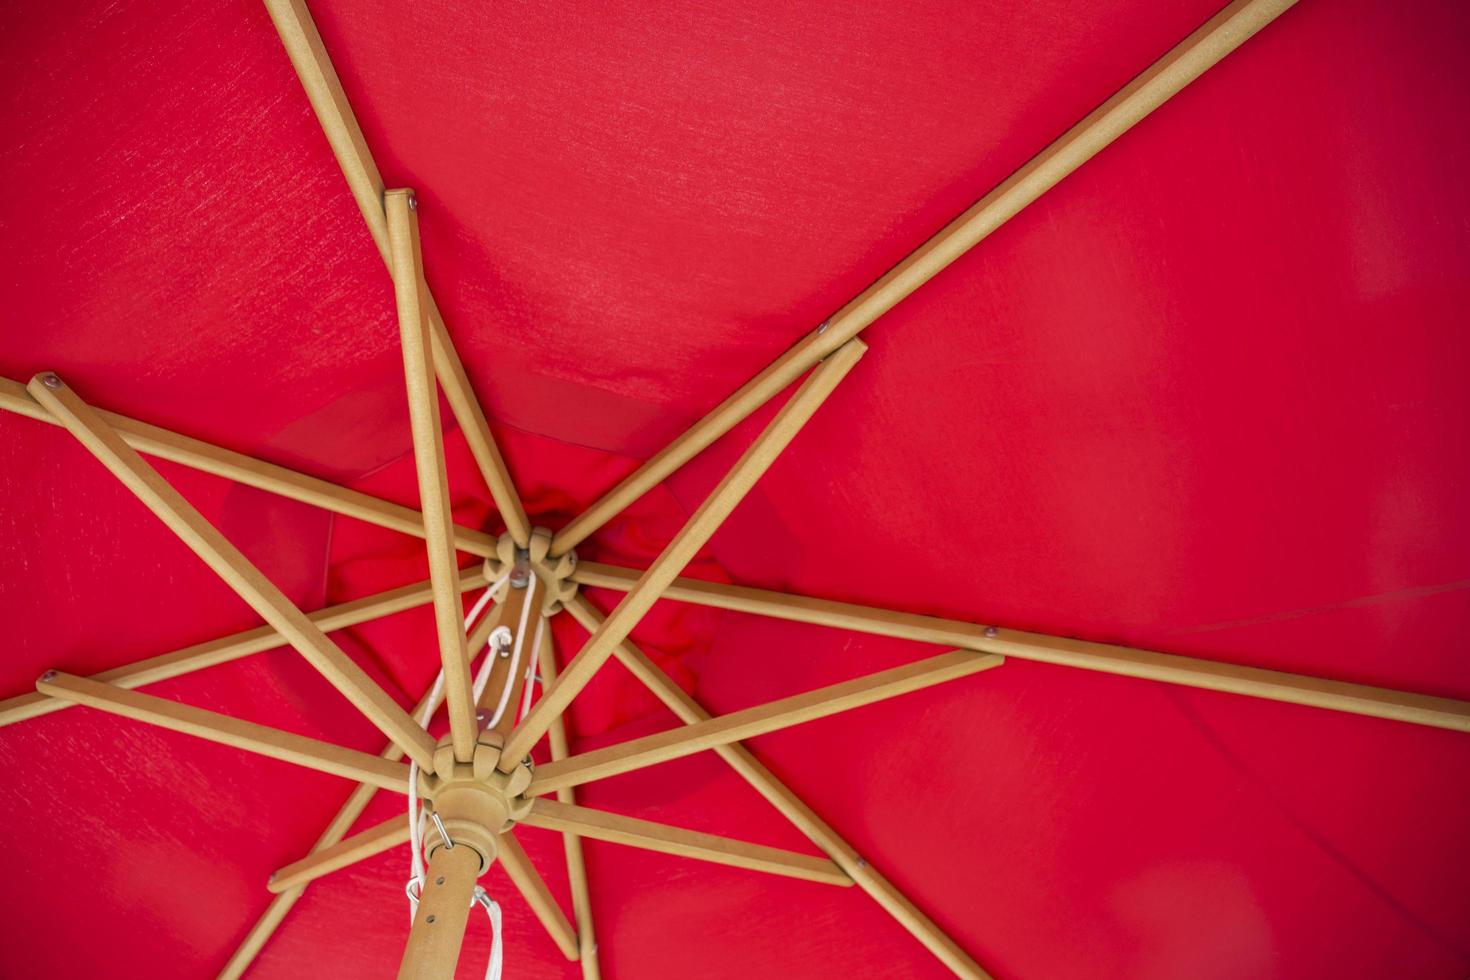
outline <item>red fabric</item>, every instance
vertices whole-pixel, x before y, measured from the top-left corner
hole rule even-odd
[[[690,574],[1469,698],[1470,400],[1465,384],[1470,202],[1466,14],[1458,4],[1305,0],[866,332],[871,351],[698,559]],[[788,5],[328,4],[312,9],[387,182],[418,188],[427,272],[536,523],[557,527],[1214,12],[1213,1]],[[761,757],[999,978],[1463,977],[1470,969],[1470,737],[1436,730],[1012,661],[996,671],[754,741]],[[6,306],[0,375],[55,369],[94,403],[413,504],[391,287],[263,8],[252,0],[174,6],[76,1],[11,9],[0,60],[1,290]],[[306,850],[349,790],[341,781],[77,708],[0,730],[7,887],[0,899],[0,974],[49,976],[213,976],[266,904],[265,875]],[[253,625],[251,613],[60,429],[0,415],[0,620],[8,625],[0,694],[25,692],[45,667],[95,671]],[[862,894],[587,843],[604,974],[616,977],[944,976],[936,961]],[[723,712],[916,658],[925,647],[663,603],[634,636],[710,709]],[[426,575],[417,541],[174,467],[163,471],[304,607],[345,600]],[[313,884],[259,960],[256,977],[381,976],[394,967],[407,929],[404,852]],[[291,651],[276,651],[156,687],[157,694],[372,750],[381,738]],[[588,804],[795,849],[812,848],[709,754],[586,787]],[[580,548],[583,556],[638,566],[651,560],[767,416],[762,413]],[[352,654],[408,704],[436,669],[423,610],[337,634]],[[673,720],[614,663],[578,699],[570,720],[583,749],[659,729]],[[576,977],[498,870],[487,881],[505,907],[509,976]],[[460,520],[500,529],[460,438],[448,444]],[[558,839],[529,830],[526,847],[569,909]],[[489,934],[474,922],[461,976],[481,970]],[[584,634],[557,623],[564,657]],[[384,793],[364,822],[398,812]]]

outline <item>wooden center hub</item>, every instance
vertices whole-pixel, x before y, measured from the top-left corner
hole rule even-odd
[[[532,801],[522,795],[533,779],[530,764],[526,759],[507,773],[497,768],[501,755],[502,737],[494,732],[481,731],[477,741],[472,762],[456,762],[449,736],[440,741],[435,753],[435,774],[419,774],[419,791],[430,814],[438,817],[438,822],[431,820],[425,840],[427,854],[431,857],[437,848],[466,846],[474,850],[480,857],[480,875],[487,870],[498,854],[498,837],[529,812]]]

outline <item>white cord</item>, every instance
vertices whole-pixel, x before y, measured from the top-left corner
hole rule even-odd
[[[491,717],[485,724],[485,728],[493,728],[498,724],[504,713],[518,672],[522,648],[525,636],[523,631],[516,635],[511,664],[496,708]],[[521,622],[525,622],[532,613],[531,605],[536,591],[528,585],[526,589],[521,614]],[[537,616],[537,626],[533,629],[539,641],[541,617]]]
[[[523,695],[518,718],[524,718],[529,711],[534,690],[534,680],[539,659],[539,650],[543,631],[548,627],[544,617],[538,620],[530,658],[526,668],[525,681],[523,687]]]
[[[492,947],[486,974],[486,980],[501,980],[503,960],[502,937],[502,923],[500,906],[488,894],[483,887],[477,885],[471,903],[478,902],[485,910],[490,920],[492,931]]]

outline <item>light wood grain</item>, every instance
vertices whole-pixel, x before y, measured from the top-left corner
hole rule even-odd
[[[265,5],[383,261],[391,268],[388,228],[384,204],[385,186],[309,11],[302,0],[265,0]],[[529,540],[530,525],[507,468],[432,294],[424,288],[436,376],[511,537],[523,548]]]
[[[574,833],[578,836],[783,876],[842,886],[853,884],[851,879],[830,860],[670,826],[626,816],[541,798],[536,800],[531,812],[523,821],[526,825],[550,830]]]
[[[433,739],[381,688],[191,505],[73,391],[53,375],[37,376],[28,387],[33,397],[54,416],[101,462],[252,608],[378,728],[428,771],[432,771]]]
[[[263,626],[198,644],[91,675],[91,679],[129,690],[235,660],[287,644],[286,640],[270,626]],[[432,598],[429,583],[425,581],[311,612],[307,616],[323,633],[341,629],[422,605]],[[72,703],[31,692],[0,701],[0,727],[73,707]],[[486,583],[482,568],[468,569],[460,582],[463,589],[482,586]]]
[[[1368,685],[1017,630],[987,627],[972,623],[754,588],[678,578],[664,592],[664,598],[788,620],[999,654],[1007,657],[1151,680],[1465,732],[1470,731],[1470,702]],[[641,571],[581,562],[571,577],[583,585],[628,590],[637,582]]]
[[[971,980],[990,980],[990,976],[971,957],[896,887],[879,873],[793,791],[763,765],[747,747],[737,743],[715,746],[714,751],[832,860],[871,897],[956,975]],[[707,721],[713,717],[635,645],[625,639],[615,650],[620,662],[686,725]],[[584,596],[578,595],[566,604],[567,611],[590,633],[600,625],[603,617]]]
[[[184,704],[60,672],[47,672],[37,683],[38,692],[114,714],[319,771],[330,773],[398,792],[407,792],[407,766],[376,756],[234,718]]]
[[[413,509],[199,440],[115,413],[94,409],[130,446],[144,454],[169,461],[339,514],[419,537],[424,535],[421,515]],[[51,425],[61,425],[20,383],[0,377],[0,408]],[[486,558],[496,554],[496,537],[482,531],[456,526],[454,530],[457,549]]]
[[[413,191],[401,189],[387,192],[385,202],[390,250],[390,265],[396,298],[415,466],[425,527],[425,536],[439,649],[444,673],[447,709],[454,757],[459,762],[471,761],[478,733],[459,583],[459,573],[452,536],[453,523],[437,389],[429,353],[429,331],[422,299],[423,285],[422,258]]]
[[[793,696],[545,764],[537,768],[529,795],[539,795],[642,768],[835,714],[999,666],[1004,658],[968,651],[956,651]]]
[[[218,976],[218,980],[239,980],[285,918],[307,886],[303,883],[277,894],[249,931]],[[341,842],[372,800],[378,788],[370,783],[361,783],[353,790],[311,849],[312,854],[324,851]],[[442,689],[432,684],[412,713],[415,718],[430,718],[442,698]],[[402,750],[390,741],[380,754],[381,758],[394,762],[402,759]]]
[[[498,859],[510,879],[567,960],[576,961],[580,955],[576,933],[553,895],[512,832],[500,835],[500,848]]]
[[[1296,2],[1292,0],[1236,0],[969,208],[715,408],[603,496],[555,535],[552,555],[564,554],[723,435],[825,356],[855,336],[1132,127]]]
[[[398,974],[399,980],[453,980],[471,908],[471,900],[480,868],[480,855],[473,847],[438,847],[430,854],[425,882]]]
[[[280,893],[306,884],[322,876],[409,842],[409,830],[406,817],[396,816],[370,829],[283,867],[274,874],[268,883],[268,889],[274,893]]]
[[[591,905],[591,893],[581,839],[575,833],[563,833],[563,844],[572,898],[583,980],[600,980],[600,965]],[[538,659],[543,685],[554,684],[559,672],[554,635],[549,628]],[[558,716],[547,730],[550,756],[553,761],[564,759],[570,754],[564,716]],[[575,790],[569,787],[556,791],[556,798],[560,803],[576,804]]]
[[[499,766],[509,772],[533,747],[552,721],[582,689],[674,579],[702,547],[864,354],[867,347],[855,339],[821,362],[684,525],[670,543],[567,666],[508,740]]]

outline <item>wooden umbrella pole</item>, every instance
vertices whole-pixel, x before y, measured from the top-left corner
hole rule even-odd
[[[476,882],[481,872],[481,856],[468,846],[437,847],[430,856],[424,885],[398,974],[399,980],[452,980],[464,938]]]
[[[384,262],[392,267],[384,202],[385,185],[304,0],[265,0],[265,5]],[[431,293],[425,285],[424,304],[431,335],[432,353],[439,382],[508,531],[518,546],[525,547],[530,539],[530,524],[484,414]]]
[[[119,414],[95,409],[129,446],[145,454],[336,513],[421,538],[424,534],[423,517],[411,508],[385,500]],[[0,409],[52,425],[62,424],[19,383],[0,377]],[[458,549],[484,558],[496,555],[497,538],[480,530],[456,526],[454,532]]]
[[[690,518],[641,579],[621,601],[511,735],[500,761],[500,768],[507,771],[525,757],[551,723],[587,683],[678,574],[697,553],[867,351],[866,345],[854,338],[818,365]]]
[[[1101,150],[1294,4],[1295,0],[1235,0],[1216,15],[904,259],[675,440],[603,496],[556,534],[553,556],[567,552],[786,387],[812,365],[871,324]]]

